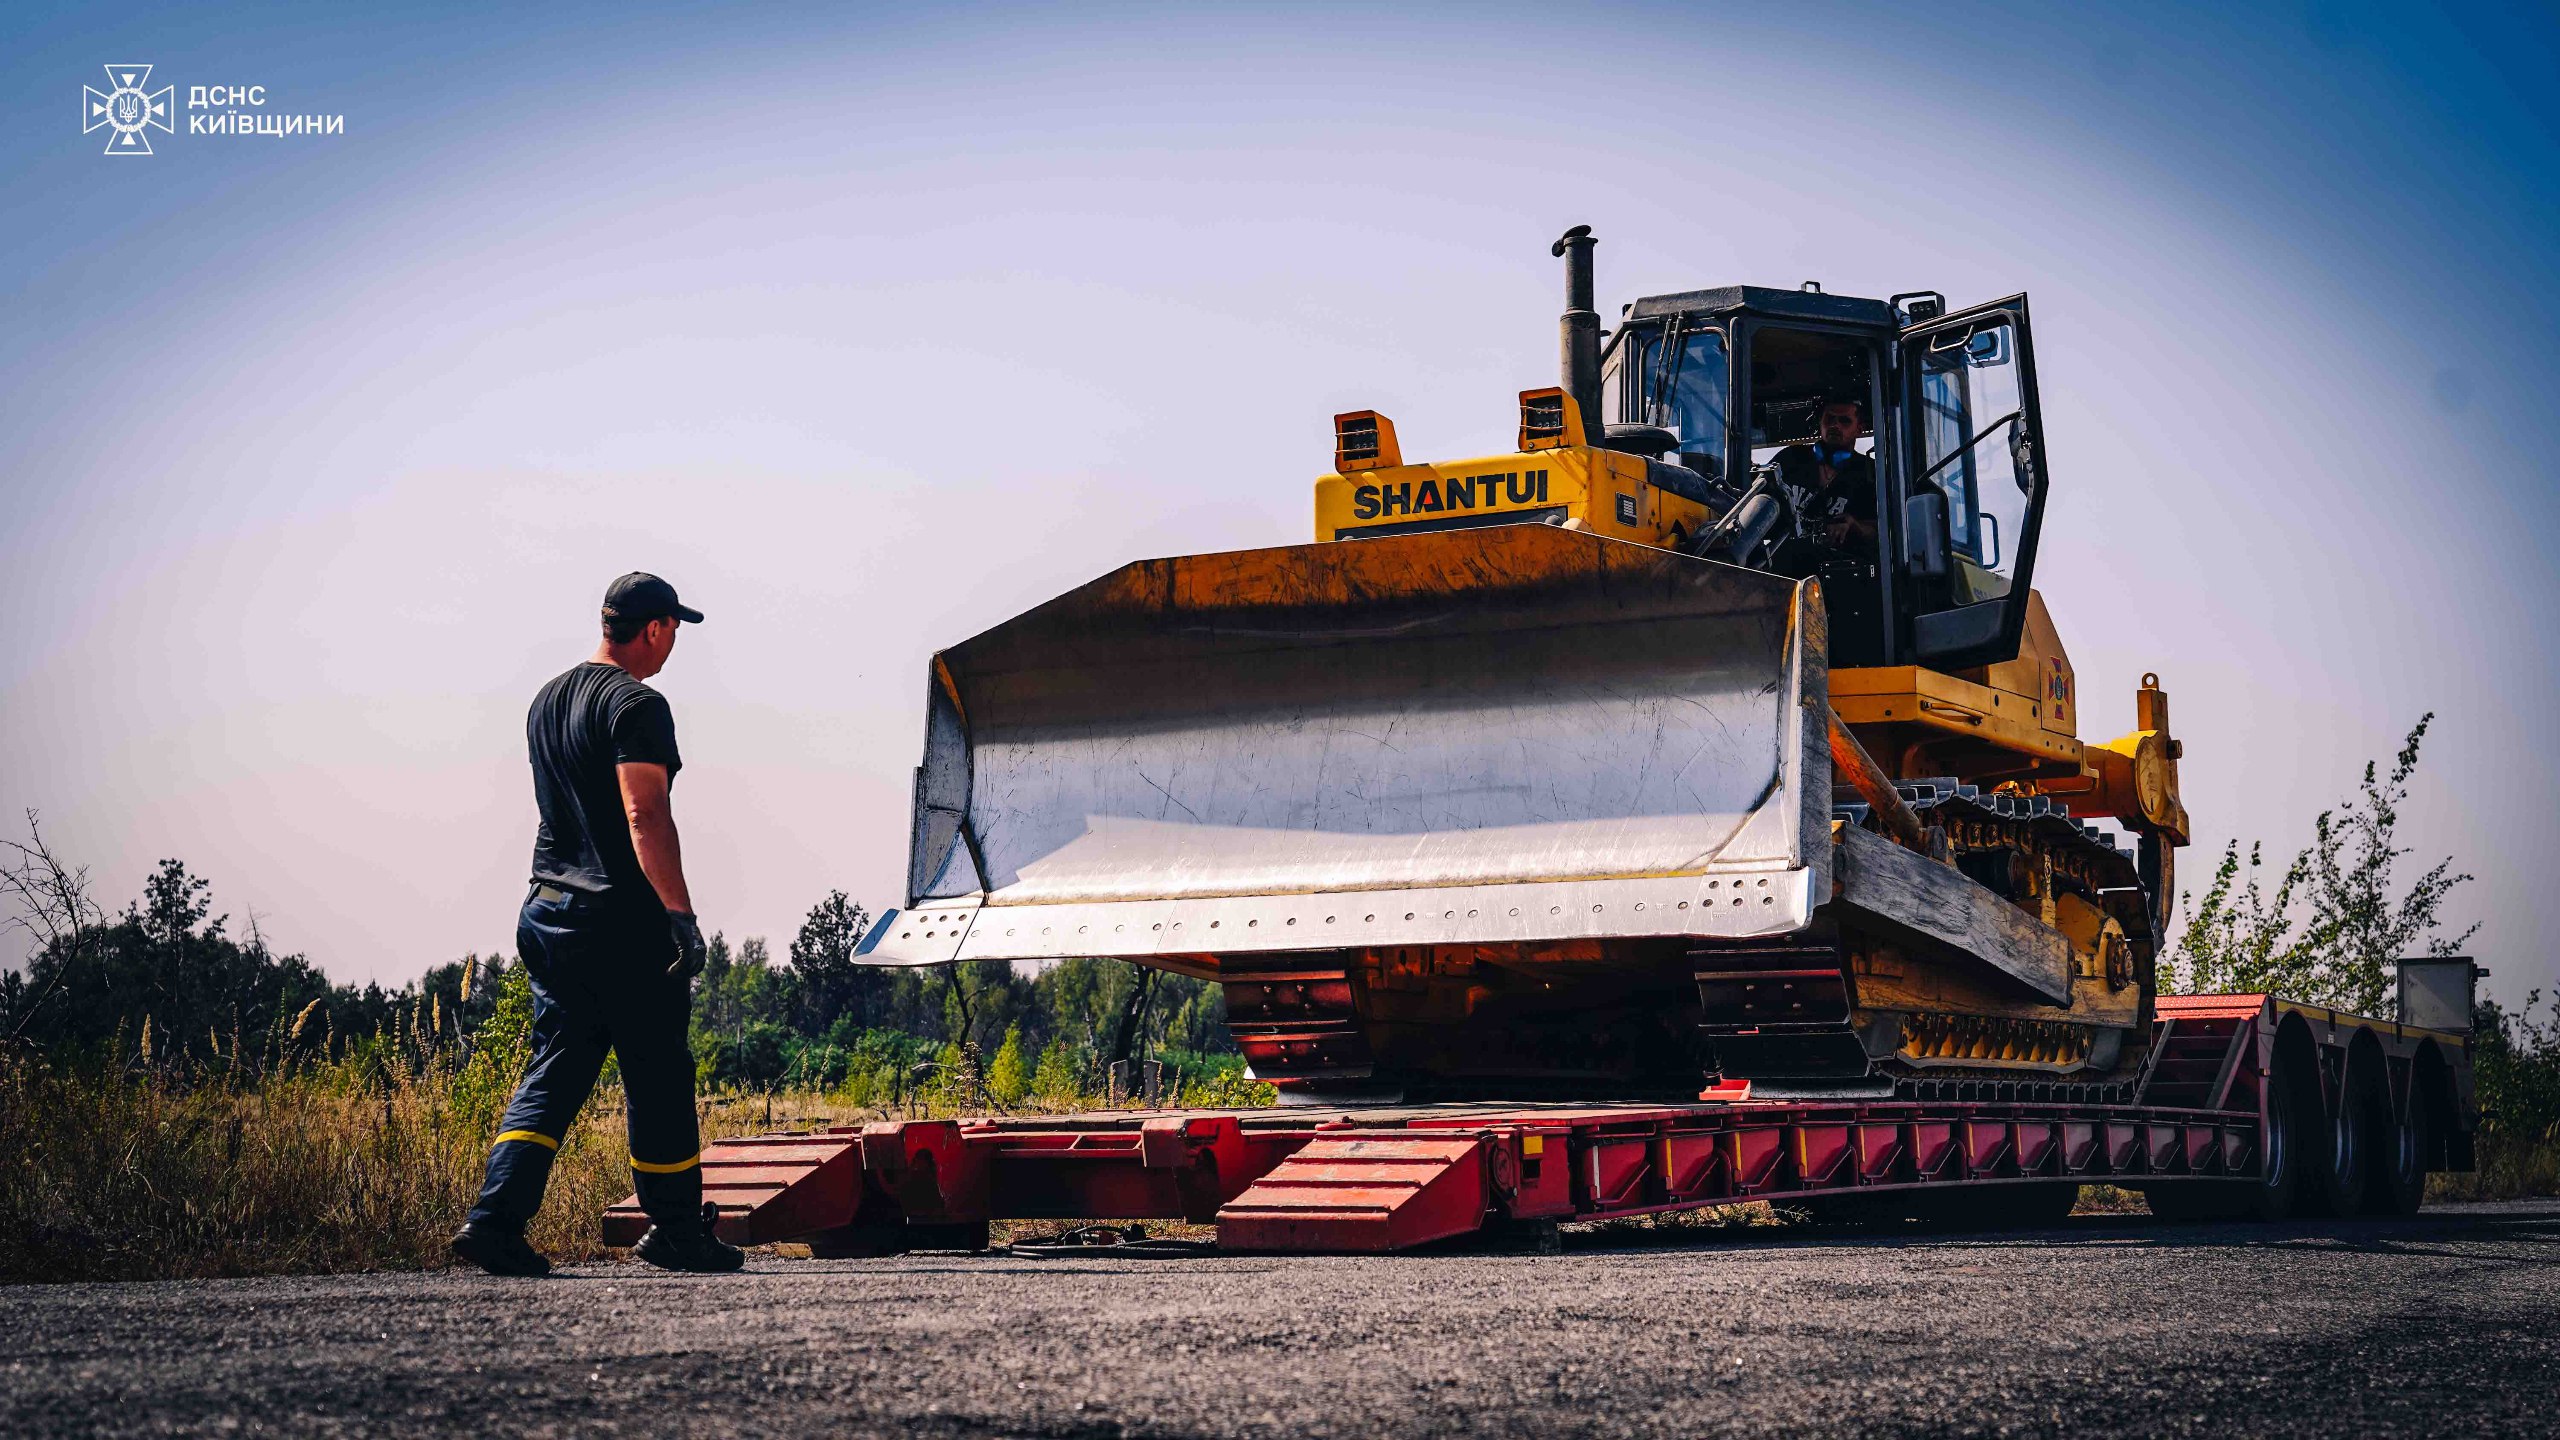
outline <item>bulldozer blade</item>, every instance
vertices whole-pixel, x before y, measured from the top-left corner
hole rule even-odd
[[[907,908],[882,917],[862,947],[873,964],[1113,955],[1209,972],[1216,954],[1645,936],[1757,937],[1801,930],[1829,894],[1830,812],[1824,621],[1818,586],[1551,526],[1518,525],[1147,561],[1127,566],[936,655],[930,671],[925,756],[917,772]]]

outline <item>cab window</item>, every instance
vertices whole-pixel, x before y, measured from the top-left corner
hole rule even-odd
[[[1676,460],[1707,475],[1721,475],[1727,423],[1729,377],[1724,334],[1716,329],[1685,329],[1676,319],[1666,325],[1647,328],[1611,350],[1611,367],[1621,373],[1603,376],[1607,393],[1621,397],[1621,419],[1664,429],[1677,437]]]
[[[1772,328],[1755,329],[1751,345],[1750,436],[1752,465],[1764,465],[1790,446],[1810,443],[1818,436],[1824,404],[1845,395],[1865,400],[1869,394],[1870,346],[1864,339],[1821,332]],[[1875,442],[1871,432],[1853,445],[1859,453],[1872,455]]]

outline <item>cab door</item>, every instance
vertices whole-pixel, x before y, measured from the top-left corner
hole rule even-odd
[[[2022,633],[2048,482],[2025,294],[1906,327],[1900,341],[1906,515],[1916,521],[1936,508],[1944,545],[1909,544],[1907,554],[1929,554],[1925,567],[1907,562],[1907,593],[1916,598],[1909,634],[1915,659],[1937,670],[1957,670],[2014,659]]]

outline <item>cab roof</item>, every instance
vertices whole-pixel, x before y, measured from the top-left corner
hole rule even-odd
[[[1740,312],[1787,318],[1808,319],[1896,328],[1902,323],[1892,305],[1884,301],[1804,290],[1783,290],[1744,285],[1735,285],[1641,298],[1625,309],[1624,320],[1638,321],[1680,314],[1713,314],[1719,316]]]

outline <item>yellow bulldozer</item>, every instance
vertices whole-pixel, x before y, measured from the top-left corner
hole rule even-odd
[[[1515,449],[1475,459],[1408,463],[1385,415],[1336,416],[1333,468],[1314,482],[1315,544],[1134,562],[935,655],[927,682],[925,753],[916,773],[907,899],[865,937],[864,958],[889,965],[1109,956],[1218,982],[1251,1070],[1293,1098],[1622,1098],[1730,1094],[2118,1100],[2131,1092],[2152,1035],[2153,967],[2187,830],[2165,692],[2142,677],[2133,733],[2098,745],[2080,738],[2078,681],[2032,580],[2049,484],[2025,295],[1954,311],[1933,291],[1877,300],[1743,285],[1640,298],[1604,333],[1595,305],[1589,228],[1555,242],[1566,272],[1561,384],[1519,394]]]

